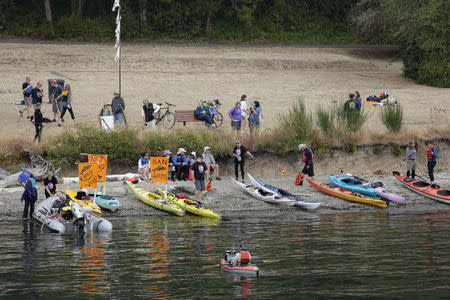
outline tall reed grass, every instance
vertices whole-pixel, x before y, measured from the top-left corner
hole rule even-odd
[[[315,128],[313,122],[313,117],[311,112],[307,111],[306,107],[302,99],[298,99],[287,113],[277,115],[278,126],[280,135],[292,146],[306,140],[310,140],[314,134]]]
[[[398,133],[400,132],[402,128],[403,116],[403,110],[400,104],[393,105],[389,104],[389,105],[383,107],[381,111],[380,112],[380,117],[383,123],[390,132]]]

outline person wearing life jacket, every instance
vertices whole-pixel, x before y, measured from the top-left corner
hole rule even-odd
[[[312,149],[305,144],[300,144],[298,147],[299,151],[303,152],[302,153],[302,161],[306,164],[301,172],[303,174],[305,174],[313,179],[314,179],[314,166],[313,161],[314,155]]]
[[[183,148],[179,148],[176,155],[173,156],[172,161],[177,173],[177,178],[179,181],[182,180],[187,181],[188,171],[189,169],[188,164],[188,160],[185,154],[186,154],[187,151]]]
[[[425,144],[428,148],[426,154],[427,160],[428,172],[430,179],[431,183],[431,187],[436,188],[438,186],[434,184],[434,169],[436,165],[437,162],[438,150],[431,140],[426,140]]]
[[[47,215],[46,218],[55,218],[53,217],[59,218],[61,215],[65,220],[70,220],[72,217],[71,206],[73,202],[70,198],[65,195],[61,195],[52,205],[51,210],[54,214]]]
[[[25,111],[27,111],[27,119],[31,118],[30,117],[30,110],[32,102],[31,96],[33,88],[31,84],[31,77],[27,75],[25,83],[24,81],[22,85],[22,90],[24,99],[24,103],[26,107],[23,109],[18,111],[20,115],[22,118],[24,110]]]
[[[60,120],[58,126],[60,126],[61,127],[64,120],[63,118],[67,110],[68,110],[71,116],[71,117],[75,124],[75,118],[72,107],[72,95],[71,88],[69,84],[66,84],[64,89],[60,95],[56,98],[57,100],[62,99],[62,111],[60,116]]]
[[[148,153],[142,153],[142,154],[138,162],[138,173],[146,178],[147,182],[151,181],[150,180],[150,164],[149,157]]]
[[[148,99],[144,99],[142,108],[141,112],[145,126],[151,126],[152,129],[154,129],[156,125],[156,121],[155,114],[159,113],[160,107],[160,106],[154,103],[150,103]]]
[[[34,206],[38,196],[38,192],[36,186],[36,179],[32,171],[30,169],[30,177],[25,186],[24,187],[24,191],[21,197],[21,201],[24,201],[23,220],[26,220],[29,215],[30,220],[34,211]]]
[[[233,258],[232,261],[233,266],[242,265],[246,265],[250,263],[251,261],[251,257],[250,252],[246,250],[246,248],[245,243],[241,243],[239,252],[236,253]]]

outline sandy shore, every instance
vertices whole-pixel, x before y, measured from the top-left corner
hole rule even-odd
[[[224,178],[220,181],[213,181],[213,192],[205,194],[203,201],[207,207],[221,214],[224,218],[231,217],[244,217],[248,215],[266,217],[280,216],[287,217],[293,214],[303,214],[307,217],[312,217],[316,215],[343,212],[372,212],[393,213],[411,211],[422,211],[449,210],[450,206],[421,196],[406,189],[391,176],[381,176],[373,175],[364,177],[370,181],[382,181],[388,190],[406,198],[406,204],[391,203],[386,209],[346,201],[323,194],[315,190],[306,183],[302,186],[293,185],[294,178],[262,178],[267,182],[287,190],[303,199],[319,201],[321,205],[317,211],[307,212],[299,208],[266,203],[251,197],[235,187],[231,180]],[[116,213],[104,212],[104,217],[108,219],[121,218],[153,217],[167,215],[167,213],[159,211],[139,201],[122,182],[112,182],[108,184],[109,193],[114,194],[121,203],[121,207]],[[14,187],[13,192],[3,191],[0,195],[0,215],[3,220],[21,220],[23,205],[20,201],[22,190]],[[170,190],[177,190],[191,195],[195,192],[192,182],[169,182]],[[438,173],[436,182],[450,182],[450,173]],[[162,185],[142,182],[138,185],[151,191]],[[61,189],[69,188],[77,190],[78,186],[74,184],[61,185]],[[38,202],[42,200],[44,195],[43,187],[40,185]],[[322,182],[329,182],[326,176],[319,176],[315,178]]]
[[[267,128],[274,125],[278,113],[284,112],[301,96],[312,110],[318,105],[327,105],[335,100],[346,100],[349,91],[359,90],[364,97],[386,91],[405,105],[405,125],[418,126],[436,124],[444,125],[449,123],[448,114],[450,106],[448,99],[448,90],[424,86],[402,77],[402,63],[392,61],[393,49],[341,48],[251,47],[227,46],[202,47],[165,45],[138,45],[123,46],[122,75],[122,93],[126,103],[126,115],[130,124],[141,125],[140,108],[145,97],[155,102],[167,101],[176,104],[178,109],[194,108],[198,100],[218,98],[224,103],[221,109],[225,114],[244,93],[251,99],[261,99],[264,117],[262,126]],[[73,92],[73,107],[78,121],[97,122],[97,115],[103,103],[111,101],[112,93],[118,86],[118,65],[114,61],[114,47],[105,44],[53,43],[5,43],[0,43],[0,102],[3,108],[0,113],[1,136],[20,133],[32,136],[34,129],[31,123],[23,119],[18,124],[18,107],[8,104],[14,100],[22,99],[20,88],[26,75],[31,75],[33,86],[38,80],[43,81],[47,92],[47,79],[60,78],[71,84]],[[380,124],[377,107],[367,106],[367,111],[372,112],[368,125]],[[44,137],[63,130],[52,123],[44,127]],[[43,105],[44,116],[52,118],[51,105]],[[69,120],[63,126],[72,127],[73,123]],[[225,127],[230,125],[227,117]]]

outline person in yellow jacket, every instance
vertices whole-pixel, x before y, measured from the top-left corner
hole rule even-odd
[[[57,100],[62,99],[62,111],[60,116],[60,120],[58,126],[62,126],[62,124],[64,121],[63,117],[68,109],[72,119],[76,126],[75,117],[72,107],[72,95],[71,88],[69,84],[66,84],[64,89],[61,94],[56,98]]]
[[[67,219],[71,219],[71,206],[73,202],[70,198],[71,197],[66,197],[66,195],[61,195],[58,200],[55,201],[52,206],[51,210],[55,211],[54,212],[53,214],[49,215],[46,216],[47,220],[49,218],[54,218],[54,217],[58,218],[62,216]]]

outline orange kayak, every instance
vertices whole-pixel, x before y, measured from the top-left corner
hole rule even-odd
[[[260,269],[255,265],[251,264],[234,266],[230,263],[226,262],[226,261],[223,257],[220,262],[220,266],[222,270],[233,273],[238,275],[249,276],[258,276],[259,274]]]

